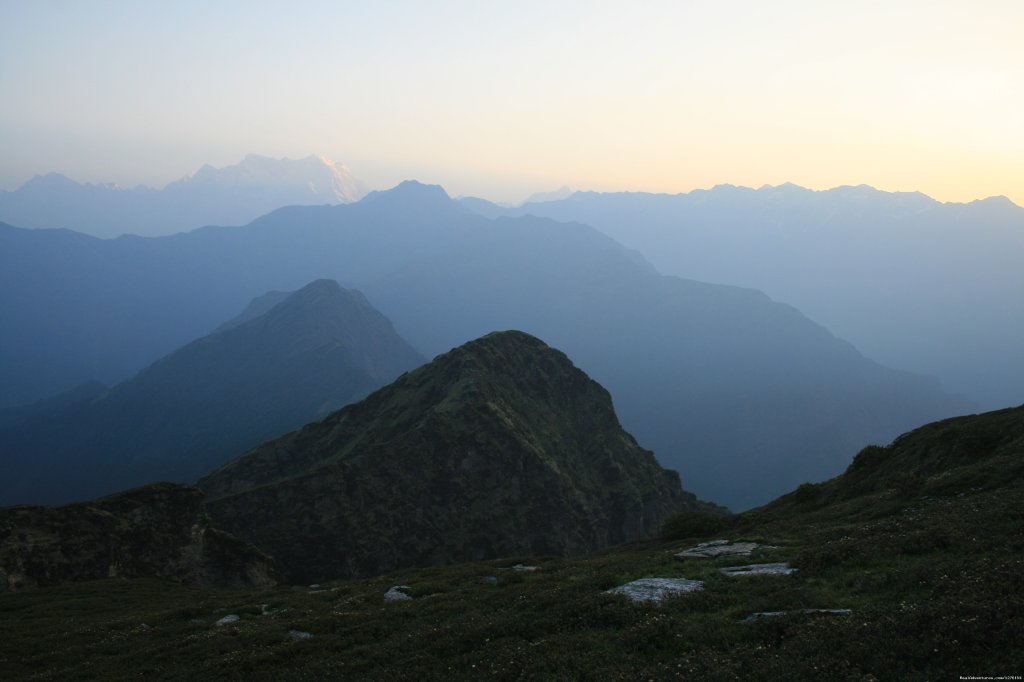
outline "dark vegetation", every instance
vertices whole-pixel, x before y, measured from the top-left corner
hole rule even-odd
[[[198,590],[152,581],[98,581],[0,596],[0,663],[6,679],[75,680],[147,677],[160,679],[543,680],[937,680],[969,675],[1014,675],[1024,669],[1019,633],[1024,625],[1024,407],[927,425],[886,448],[868,448],[843,476],[819,485],[805,486],[765,507],[731,518],[731,527],[706,534],[713,517],[676,517],[664,531],[677,539],[646,541],[578,558],[518,557],[445,567],[412,569],[376,578],[256,591]],[[750,561],[788,561],[801,570],[792,576],[733,579],[717,574],[716,567],[744,562],[734,559],[676,561],[671,554],[693,544],[721,536],[769,543],[776,548],[757,550]],[[706,590],[665,602],[662,606],[636,605],[602,591],[629,580],[649,576],[700,578]],[[799,614],[741,623],[750,612],[849,607],[851,615]],[[384,603],[382,594],[393,584],[410,585],[414,601]],[[539,572],[517,572],[506,568],[520,562],[540,566]],[[227,614],[239,614],[239,622],[217,628],[213,622]],[[313,638],[292,640],[289,630],[311,632]],[[916,491],[901,482],[907,474],[921,482]]]
[[[113,578],[155,577],[195,586],[210,587],[265,587],[276,583],[272,560],[256,548],[212,526],[203,509],[203,494],[195,487],[169,483],[156,483],[91,502],[59,507],[23,506],[0,508],[0,591],[15,591],[79,581]]]
[[[207,496],[207,508],[218,525],[272,553],[288,579],[310,582],[332,577],[371,575],[403,567],[523,554],[579,554],[654,535],[665,517],[680,510],[725,511],[681,490],[677,473],[664,469],[619,425],[607,391],[574,366],[564,354],[520,331],[492,333],[438,357],[363,400],[299,430],[258,447],[198,481]]]

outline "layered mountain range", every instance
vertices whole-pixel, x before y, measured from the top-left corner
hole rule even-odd
[[[297,160],[273,158],[250,154],[237,164],[221,168],[205,165],[193,174],[159,189],[142,186],[126,188],[111,184],[78,183],[58,173],[36,176],[14,191],[0,191],[0,219],[26,228],[66,228],[99,237],[115,237],[122,234],[153,235],[171,234],[213,224],[239,225],[284,205],[336,204],[357,201],[368,189],[353,176],[347,167],[324,157],[312,156]]]
[[[663,273],[759,289],[775,299],[788,302],[872,358],[888,365],[940,377],[945,387],[992,409],[1024,401],[1024,268],[1024,209],[1001,196],[968,203],[942,203],[916,192],[885,192],[864,186],[815,191],[789,184],[752,189],[725,185],[683,194],[610,193],[578,192],[561,199],[530,202],[514,209],[476,199],[463,204],[489,217],[528,215],[583,222],[640,251]]]
[[[738,509],[763,502],[805,480],[818,480],[839,473],[864,442],[885,442],[913,425],[972,409],[969,402],[943,393],[935,380],[878,366],[791,307],[774,301],[758,291],[660,275],[643,257],[587,226],[532,217],[485,219],[451,200],[441,188],[409,182],[349,205],[283,208],[242,227],[212,227],[170,237],[99,240],[68,232],[0,227],[0,310],[11,333],[0,350],[1,404],[27,403],[94,378],[110,384],[221,324],[253,298],[272,290],[292,290],[316,278],[328,277],[359,288],[394,323],[398,333],[428,358],[495,329],[520,328],[566,351],[580,367],[610,390],[623,423],[667,465],[684,473],[690,490]]]
[[[259,298],[219,330],[184,346],[107,391],[90,384],[22,411],[7,411],[8,426],[0,428],[0,464],[5,474],[0,485],[0,504],[29,503],[62,503],[83,500],[158,480],[191,481],[250,447],[313,420],[364,396],[425,360],[396,334],[389,321],[370,305],[361,293],[343,289],[334,281],[318,280],[289,295],[276,292]]]

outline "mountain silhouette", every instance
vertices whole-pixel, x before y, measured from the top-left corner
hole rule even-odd
[[[487,216],[532,215],[587,223],[643,254],[663,273],[762,290],[774,299],[790,303],[872,358],[884,364],[939,377],[949,391],[965,394],[987,409],[1024,402],[1024,269],[1024,210],[1001,196],[968,203],[941,203],[917,192],[885,192],[863,185],[815,191],[787,184],[754,189],[724,185],[682,194],[576,192],[563,200],[534,203],[510,210],[481,200],[463,201],[466,207]]]
[[[373,308],[359,292],[342,289],[336,282],[320,279],[291,294],[262,315],[194,341],[105,392],[76,403],[63,402],[50,410],[36,410],[29,418],[0,431],[0,454],[6,474],[0,489],[0,503],[60,503],[86,499],[157,480],[191,481],[251,446],[317,418],[380,387],[424,360],[395,333],[389,321]]]
[[[65,228],[105,238],[126,234],[154,236],[186,231],[210,224],[239,225],[282,206],[349,203],[357,200],[367,192],[365,186],[353,177],[348,168],[325,157],[311,156],[301,159],[277,159],[251,154],[237,164],[221,168],[205,165],[195,173],[158,189],[143,186],[125,188],[112,184],[78,183],[58,173],[36,176],[12,192],[0,192],[0,219],[27,228]]]
[[[511,331],[490,334],[444,354],[363,400],[290,434],[264,444],[200,480],[199,486],[208,495],[207,508],[218,524],[271,552],[290,581],[311,581],[340,576],[371,575],[403,567],[528,554],[576,554],[651,535],[669,513],[686,509],[715,509],[681,490],[678,475],[664,469],[619,426],[608,393],[573,365],[566,356],[525,333]]]

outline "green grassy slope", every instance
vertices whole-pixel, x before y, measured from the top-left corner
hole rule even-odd
[[[768,506],[717,524],[715,533],[700,533],[700,519],[688,524],[692,536],[637,543],[575,559],[525,557],[400,572],[376,578],[261,591],[197,590],[151,581],[99,581],[0,596],[0,666],[6,679],[72,680],[147,677],[156,679],[549,680],[939,680],[971,675],[1020,675],[1024,667],[1024,481],[1022,477],[1024,408],[931,424],[903,437],[887,449],[867,450],[846,475],[817,486],[806,486]],[[789,577],[725,578],[716,568],[748,562],[742,558],[676,561],[675,551],[714,537],[763,541],[776,548],[756,550],[749,562],[788,561],[801,570]],[[649,576],[705,579],[705,590],[656,605],[636,605],[602,591],[629,580]],[[850,608],[850,616],[794,615],[750,623],[741,622],[749,613],[805,608]],[[383,592],[395,584],[409,585],[414,600],[385,604]],[[518,562],[539,565],[536,573],[507,570]],[[228,613],[240,615],[239,622],[219,627],[214,622]],[[291,639],[292,629],[313,633],[309,639]]]

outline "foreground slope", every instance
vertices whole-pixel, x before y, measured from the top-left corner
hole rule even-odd
[[[332,280],[318,280],[284,297],[264,312],[253,316],[250,309],[219,331],[190,343],[101,395],[29,413],[25,420],[0,430],[0,458],[6,475],[0,483],[0,504],[29,503],[60,503],[87,499],[156,480],[191,481],[250,447],[324,415],[373,391],[424,360],[396,334],[390,323],[357,291],[345,290]]]
[[[380,573],[401,567],[532,553],[576,554],[651,535],[668,514],[686,508],[708,507],[680,489],[677,473],[665,470],[620,427],[607,392],[579,370],[562,353],[521,332],[501,332],[465,344],[326,419],[257,448],[199,481],[217,523],[273,554],[290,580],[309,580]]]
[[[0,650],[9,680],[121,679],[130,675],[183,679],[294,680],[478,680],[623,679],[756,681],[829,680],[933,680],[1018,674],[1024,667],[1020,633],[1024,625],[1024,407],[1020,408],[933,423],[898,439],[891,447],[867,449],[846,474],[820,486],[804,486],[767,507],[732,518],[692,516],[673,519],[674,535],[578,558],[525,557],[405,571],[375,578],[256,592],[192,590],[146,581],[103,581],[0,596]],[[641,577],[701,579],[703,590],[655,605],[635,604],[604,590]],[[676,560],[676,552],[717,537],[771,544],[744,558]],[[799,570],[788,576],[725,577],[719,568],[753,562],[787,562]],[[412,600],[389,603],[382,598],[391,585],[407,585]],[[213,624],[227,613],[240,615],[238,623],[220,628]],[[517,562],[537,567],[529,573],[510,569]]]

